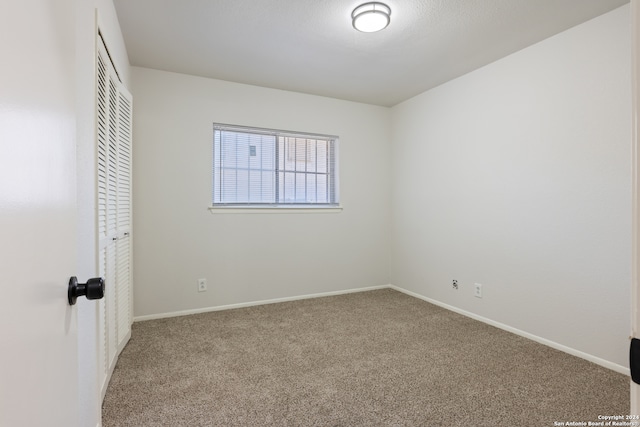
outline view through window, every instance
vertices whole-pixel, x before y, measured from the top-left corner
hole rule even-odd
[[[227,205],[232,206],[304,205],[333,206],[338,205],[337,178],[336,174],[337,164],[337,137],[224,125],[214,125],[213,206]]]

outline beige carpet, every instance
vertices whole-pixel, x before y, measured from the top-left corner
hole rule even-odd
[[[121,354],[103,405],[103,427],[125,426],[553,426],[555,421],[597,421],[597,416],[629,414],[628,377],[389,289],[135,323],[131,341]]]

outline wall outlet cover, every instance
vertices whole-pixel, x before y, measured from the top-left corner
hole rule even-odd
[[[482,284],[476,283],[474,285],[474,296],[480,298],[482,298]]]

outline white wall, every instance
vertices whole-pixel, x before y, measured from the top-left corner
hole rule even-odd
[[[82,283],[89,278],[98,276],[96,230],[96,200],[95,117],[95,78],[96,8],[98,12],[100,27],[114,61],[126,86],[130,87],[128,58],[114,6],[111,0],[76,0],[76,77],[77,182],[78,196],[78,241],[77,268],[75,273]],[[97,326],[97,303],[81,298],[77,304],[78,313],[79,385],[80,405],[78,409],[81,426],[97,426],[101,421],[101,400],[97,372],[98,355]]]
[[[134,89],[134,240],[134,312],[136,317],[157,314],[389,284],[389,165],[390,114],[386,108],[141,68],[132,67]],[[340,136],[340,193],[344,209],[341,213],[211,214],[208,209],[211,203],[213,122],[334,135]],[[209,291],[197,293],[197,278],[207,278]]]
[[[630,198],[630,51],[629,6],[625,6],[395,106],[392,110],[392,283],[413,292],[571,348],[628,367],[631,211]],[[484,295],[481,300],[473,296],[473,282],[484,284]],[[452,291],[451,280],[458,279],[461,289]]]

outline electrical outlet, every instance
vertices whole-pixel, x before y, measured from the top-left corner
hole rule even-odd
[[[480,298],[482,298],[482,284],[476,283],[474,285],[474,296]]]
[[[457,290],[458,288],[458,281],[454,279],[452,282],[452,285],[453,289]]]
[[[198,279],[198,292],[203,292],[207,291],[207,282],[206,278],[200,278],[202,279]]]

